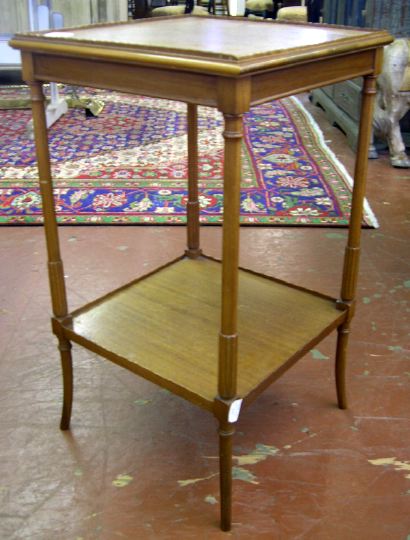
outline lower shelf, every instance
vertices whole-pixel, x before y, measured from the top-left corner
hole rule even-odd
[[[218,336],[220,327],[221,263],[205,257],[193,260],[183,258],[72,313],[62,325],[63,332],[70,339],[157,384],[211,411],[217,392],[218,360]],[[249,401],[344,320],[346,313],[337,308],[335,300],[246,270],[240,270],[239,279],[238,324],[239,345],[238,360],[238,396]]]

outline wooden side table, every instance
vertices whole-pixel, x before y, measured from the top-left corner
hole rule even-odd
[[[331,331],[337,329],[336,377],[339,408],[346,408],[344,371],[350,322],[354,312],[354,301],[359,259],[361,220],[365,183],[372,103],[375,90],[375,78],[380,68],[382,47],[392,40],[386,32],[300,24],[268,23],[237,19],[185,16],[76,28],[54,32],[16,35],[10,44],[22,52],[24,79],[31,87],[35,134],[43,207],[53,314],[52,325],[58,340],[63,369],[64,395],[61,429],[68,429],[72,404],[72,379],[71,340],[213,413],[219,422],[220,456],[221,528],[229,531],[231,524],[232,438],[241,407],[248,404]],[[68,310],[53,199],[42,84],[49,81],[109,89],[187,102],[188,109],[189,194],[187,250],[182,256],[157,270],[73,312]],[[238,267],[242,123],[244,114],[252,105],[358,76],[365,77],[350,227],[340,297],[335,299]],[[197,104],[217,107],[224,115],[224,213],[222,262],[204,255],[200,249],[197,177]]]

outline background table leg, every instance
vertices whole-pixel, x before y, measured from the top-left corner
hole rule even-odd
[[[186,255],[191,258],[196,258],[201,254],[200,243],[200,236],[199,221],[200,209],[198,197],[198,122],[197,105],[188,103],[188,108],[188,192],[187,215],[187,246]]]

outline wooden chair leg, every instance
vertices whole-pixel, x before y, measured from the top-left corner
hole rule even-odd
[[[346,369],[347,347],[349,335],[349,329],[343,325],[338,328],[338,332],[336,352],[335,370],[336,386],[338,406],[341,409],[347,409],[348,405],[347,403],[346,384]]]
[[[221,518],[220,523],[222,531],[228,531],[231,529],[232,501],[232,437],[235,430],[232,424],[221,422],[219,432],[219,442],[220,472],[220,498]]]
[[[72,366],[71,343],[64,338],[59,338],[59,347],[61,358],[63,381],[63,400],[62,413],[60,425],[60,430],[69,430],[70,425],[73,397],[73,370]]]

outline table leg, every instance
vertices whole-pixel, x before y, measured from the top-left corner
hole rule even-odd
[[[350,330],[350,322],[354,313],[360,253],[360,243],[363,207],[365,192],[368,160],[367,156],[368,148],[370,143],[373,105],[376,89],[376,78],[372,76],[365,76],[363,86],[360,125],[354,179],[354,183],[349,234],[345,254],[340,303],[349,308],[347,319],[338,329],[338,335],[335,366],[338,403],[339,407],[343,409],[347,408],[347,403],[345,379],[347,348]]]
[[[350,324],[345,323],[338,328],[337,344],[336,351],[335,376],[336,380],[337,401],[340,409],[346,409],[348,406],[347,402],[346,383],[346,368],[347,348],[350,331]]]
[[[64,338],[59,338],[59,347],[63,377],[63,402],[61,419],[60,424],[60,430],[68,430],[70,426],[70,422],[72,409],[73,395],[73,371],[72,367],[71,342]]]
[[[224,163],[224,207],[223,240],[222,289],[222,302],[221,325],[219,344],[218,392],[220,398],[229,400],[236,396],[237,388],[237,308],[238,286],[239,240],[240,194],[241,166],[241,142],[243,135],[243,119],[241,114],[225,114],[225,128],[223,135],[225,140]],[[232,457],[232,436],[235,428],[226,421],[222,421],[220,425],[220,478],[221,500],[221,530],[229,530],[231,526]]]
[[[197,258],[202,252],[200,248],[199,219],[200,209],[198,197],[198,124],[197,105],[193,104],[188,104],[188,192],[187,215],[187,246],[186,255],[190,258]]]
[[[228,424],[228,422],[221,422],[219,430],[219,449],[220,471],[220,487],[221,509],[221,529],[228,532],[231,528],[232,514],[232,440],[235,429],[232,424]]]
[[[237,363],[237,307],[238,285],[239,241],[240,193],[241,169],[241,142],[243,135],[243,122],[242,115],[225,114],[225,128],[223,135],[225,140],[224,163],[224,204],[223,227],[223,253],[222,276],[222,303],[221,328],[219,346],[219,358],[218,391],[220,397],[224,399],[233,399],[236,395]]]
[[[45,101],[41,82],[29,82],[31,93],[34,132],[37,156],[40,185],[48,259],[48,268],[53,314],[56,319],[63,319],[68,315],[67,300],[64,278],[64,272],[60,252],[57,224],[56,220],[48,143],[45,109],[44,105]],[[62,429],[68,429],[70,420],[72,397],[72,373],[71,344],[63,335],[57,335],[59,343],[62,365],[64,390],[63,411],[60,425]]]

